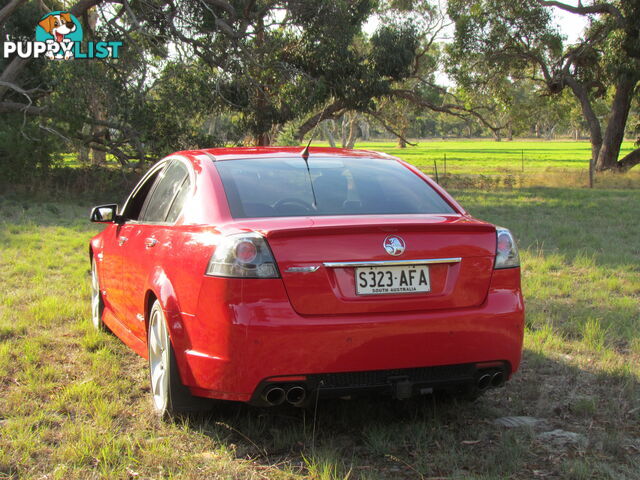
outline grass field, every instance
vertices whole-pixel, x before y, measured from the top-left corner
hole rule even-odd
[[[518,186],[567,186],[588,185],[589,160],[591,156],[590,143],[586,141],[555,140],[551,141],[520,140],[496,142],[491,140],[469,139],[471,140],[416,140],[418,146],[409,146],[403,150],[393,141],[358,141],[354,147],[385,152],[403,159],[419,167],[430,175],[435,175],[434,160],[440,176],[509,176],[511,184]],[[599,174],[596,178],[596,185],[604,187],[640,187],[640,168],[636,168],[624,175]],[[621,156],[635,148],[633,142],[625,141],[621,151]],[[327,146],[327,142],[314,142],[314,145]]]
[[[439,179],[447,186],[492,188],[492,182],[505,186],[525,187],[548,186],[566,187],[571,186],[588,186],[589,160],[591,156],[590,143],[585,140],[542,140],[520,139],[499,142],[481,139],[447,140],[423,139],[414,141],[418,145],[400,149],[393,140],[358,141],[353,148],[381,151],[401,158],[417,166],[434,178],[437,167]],[[640,184],[640,166],[625,174],[597,173],[596,186],[603,188],[638,188]],[[75,154],[64,154],[62,166],[78,167],[79,163]],[[636,148],[633,141],[625,141],[622,146],[621,157]],[[314,141],[314,146],[329,146],[325,141]],[[120,168],[114,158],[108,164]]]
[[[523,369],[507,385],[470,404],[447,398],[426,397],[402,402],[381,399],[321,402],[316,410],[258,409],[230,403],[209,413],[162,424],[151,415],[145,363],[111,335],[93,331],[90,322],[87,241],[98,229],[87,221],[89,202],[34,201],[21,196],[0,196],[0,475],[0,479],[174,478],[201,479],[530,479],[639,479],[640,473],[640,223],[638,219],[640,191],[560,188],[454,190],[455,197],[475,216],[512,228],[520,242],[527,316]],[[524,415],[542,420],[539,424],[510,429],[492,423],[499,417]],[[577,434],[573,442],[550,441],[540,434],[559,429]]]
[[[555,140],[551,141],[520,140],[496,142],[491,140],[417,140],[417,146],[404,149],[397,148],[396,142],[363,142],[355,144],[357,148],[369,148],[383,151],[400,157],[416,165],[427,168],[433,168],[433,160],[438,161],[438,168],[443,171],[445,154],[447,161],[447,173],[493,173],[520,172],[524,163],[524,172],[536,172],[550,169],[577,170],[588,169],[591,147],[588,141]],[[633,149],[633,142],[628,141],[623,143],[622,156]]]

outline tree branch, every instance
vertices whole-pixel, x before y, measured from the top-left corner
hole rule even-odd
[[[626,26],[627,21],[620,11],[615,5],[607,3],[595,3],[589,6],[583,6],[580,1],[579,6],[574,6],[566,4],[565,3],[553,0],[537,0],[540,5],[547,6],[556,7],[569,12],[580,15],[599,14],[608,14],[614,16],[619,26],[623,28]]]
[[[401,140],[408,145],[413,146],[417,146],[417,143],[413,143],[408,140],[402,135],[396,131],[389,125],[387,123],[383,117],[377,112],[371,110],[367,110],[364,112],[372,116],[381,123],[381,124],[387,131]]]
[[[618,162],[618,170],[622,173],[626,172],[636,165],[640,164],[640,148],[632,151],[620,160]]]
[[[17,102],[6,101],[4,102],[0,102],[0,113],[26,113],[30,115],[44,115],[46,110],[42,107],[38,107],[31,105],[24,104]]]
[[[12,0],[0,10],[0,27],[7,20],[20,5],[27,0]]]
[[[333,119],[342,114],[346,106],[342,101],[338,100],[324,108],[322,111],[314,115],[302,124],[299,128],[296,137],[300,142],[303,139],[305,134],[315,127],[321,120]]]
[[[60,117],[46,107],[41,107],[10,101],[0,102],[0,113],[25,113],[29,115],[40,116],[50,118],[54,118],[61,121],[65,121],[65,119]],[[107,128],[120,131],[127,135],[133,139],[138,136],[138,132],[125,125],[115,123],[90,117],[83,117],[82,121],[88,124]]]
[[[232,20],[234,20],[237,18],[237,14],[236,10],[230,3],[225,0],[203,0],[212,6],[223,9],[225,11],[229,14]]]
[[[431,110],[456,116],[459,118],[466,119],[470,116],[473,116],[494,133],[498,132],[504,127],[491,124],[481,113],[476,110],[467,108],[461,105],[455,104],[444,104],[438,105],[430,102],[414,92],[410,90],[395,89],[388,92],[389,95],[404,99],[416,104],[420,105]]]

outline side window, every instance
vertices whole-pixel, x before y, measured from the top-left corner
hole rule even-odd
[[[155,187],[142,212],[141,221],[157,223],[164,222],[169,209],[185,179],[189,176],[187,169],[180,161],[175,161],[168,166],[164,171],[162,176]]]
[[[146,179],[144,183],[136,187],[135,193],[130,198],[122,214],[125,219],[130,220],[138,220],[147,199],[153,190],[153,186],[165,168],[159,168],[156,172]]]
[[[170,207],[165,221],[169,223],[175,222],[182,211],[184,205],[189,193],[191,190],[191,184],[188,174],[179,189],[177,194]]]

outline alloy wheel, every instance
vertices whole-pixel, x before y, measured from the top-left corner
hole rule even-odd
[[[100,294],[100,289],[98,275],[95,260],[93,260],[91,270],[91,308],[92,322],[95,329],[100,330],[104,329],[102,321],[102,300]]]
[[[154,306],[151,315],[149,329],[148,348],[149,346],[149,360],[151,384],[154,406],[157,412],[163,415],[166,410],[169,402],[169,341],[166,324],[161,309]]]

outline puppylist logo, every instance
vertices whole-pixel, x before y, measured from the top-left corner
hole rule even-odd
[[[14,54],[21,58],[38,58],[42,56],[50,59],[63,60],[71,59],[118,58],[122,42],[118,41],[82,42],[83,38],[82,25],[74,15],[66,11],[55,11],[42,16],[35,29],[35,42],[23,42],[5,41],[3,45],[3,57],[7,58]]]

